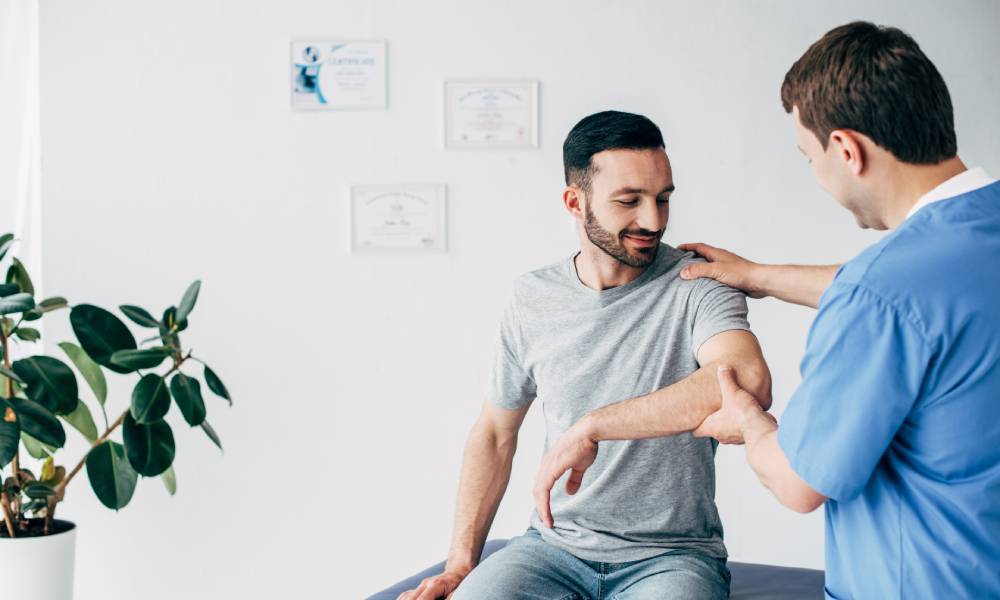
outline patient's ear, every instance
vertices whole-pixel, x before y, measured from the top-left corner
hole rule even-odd
[[[866,158],[862,135],[854,131],[845,129],[837,129],[830,133],[827,152],[833,152],[837,159],[841,161],[854,175],[859,176],[864,172],[866,165]]]
[[[584,214],[583,207],[584,196],[582,191],[578,188],[574,186],[567,186],[564,191],[563,198],[564,206],[568,213],[575,218],[582,219]]]

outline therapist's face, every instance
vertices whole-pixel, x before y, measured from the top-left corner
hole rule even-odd
[[[585,194],[583,205],[583,227],[589,241],[610,256],[630,267],[643,268],[653,263],[669,218],[669,198],[674,189],[671,166],[663,148],[636,150],[617,149],[600,152],[592,157],[593,171],[589,193]]]
[[[869,183],[863,176],[861,149],[855,134],[845,131],[833,131],[825,149],[816,135],[802,124],[799,115],[798,107],[793,107],[793,117],[799,149],[809,161],[818,184],[844,207],[852,213],[860,227],[884,229],[880,224],[877,200],[868,188]]]

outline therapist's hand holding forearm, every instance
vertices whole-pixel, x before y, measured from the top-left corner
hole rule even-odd
[[[718,379],[722,395],[722,406],[717,412],[709,416],[694,432],[695,436],[714,437],[724,444],[729,440],[743,440],[746,447],[747,461],[765,487],[771,490],[781,503],[798,512],[811,512],[823,504],[827,498],[817,492],[798,476],[791,467],[777,440],[778,425],[774,417],[762,410],[754,396],[738,385],[732,368],[723,366],[718,369]]]
[[[711,278],[744,291],[754,298],[769,296],[791,303],[817,308],[822,295],[832,281],[840,265],[814,266],[786,265],[768,265],[752,262],[731,252],[702,243],[687,243],[677,247],[682,250],[695,252],[710,262],[687,265],[680,274],[683,279]]]

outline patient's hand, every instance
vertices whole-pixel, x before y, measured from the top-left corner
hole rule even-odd
[[[571,495],[579,491],[584,473],[595,461],[598,449],[597,442],[592,439],[584,417],[564,434],[542,459],[533,492],[536,508],[542,523],[552,529],[553,523],[550,506],[550,493],[557,480],[567,471],[572,471],[566,483],[566,492]]]
[[[440,575],[425,578],[416,589],[405,592],[400,595],[396,600],[438,600],[438,598],[450,598],[452,594],[468,573],[466,572],[446,571]]]
[[[709,261],[708,263],[695,263],[685,266],[681,272],[682,279],[710,278],[735,288],[741,289],[753,298],[761,298],[766,295],[758,281],[757,273],[759,265],[726,250],[701,243],[688,243],[677,246],[681,250],[694,252]]]
[[[722,403],[720,409],[708,417],[693,433],[697,437],[712,437],[724,444],[743,444],[747,420],[751,417],[763,415],[772,423],[776,423],[774,417],[762,410],[756,398],[738,385],[735,376],[735,371],[730,367],[720,367],[718,371],[718,378],[722,394]]]

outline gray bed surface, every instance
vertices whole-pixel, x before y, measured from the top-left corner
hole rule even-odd
[[[807,569],[734,562],[728,564],[732,575],[731,600],[824,600],[824,571]],[[367,600],[395,600],[401,592],[415,588],[423,578],[441,573],[444,567],[443,561],[369,597]],[[483,559],[506,545],[507,540],[490,540],[485,545],[482,556]]]

